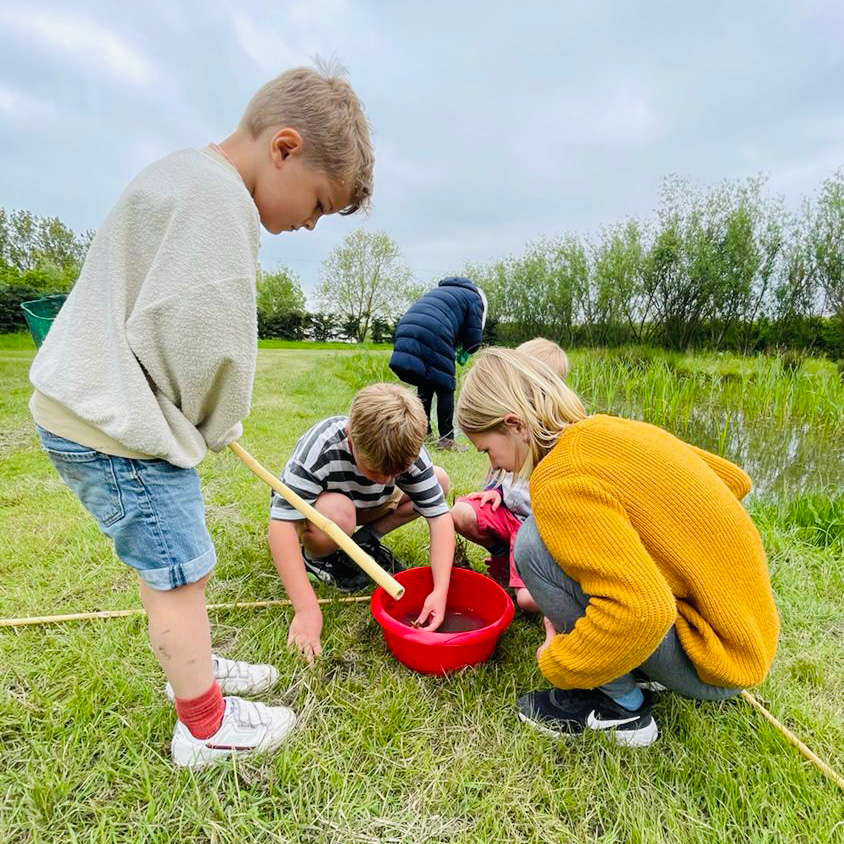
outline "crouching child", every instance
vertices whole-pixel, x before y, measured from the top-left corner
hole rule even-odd
[[[420,400],[402,386],[384,383],[367,386],[355,395],[348,416],[332,416],[316,424],[302,435],[280,476],[283,482],[348,534],[387,571],[396,572],[402,567],[380,540],[383,535],[422,516],[429,524],[433,589],[425,601],[417,621],[427,630],[436,630],[443,621],[454,553],[454,527],[445,497],[450,481],[444,470],[433,465],[423,445],[427,422]],[[271,495],[268,539],[275,566],[295,609],[288,639],[310,663],[321,651],[322,616],[309,576],[349,593],[365,587],[369,580],[324,532],[315,527],[278,494]]]

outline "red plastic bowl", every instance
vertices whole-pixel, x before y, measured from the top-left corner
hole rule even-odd
[[[398,620],[420,612],[425,599],[434,586],[430,566],[406,569],[394,576],[407,590],[401,599],[395,600],[379,586],[371,596],[371,612],[381,627],[387,647],[403,665],[418,672],[439,675],[485,661],[490,656],[500,635],[510,623],[514,614],[514,606],[508,594],[492,579],[471,570],[456,568],[452,571],[446,610],[470,612],[486,623],[480,628],[458,633],[440,633],[414,628]]]

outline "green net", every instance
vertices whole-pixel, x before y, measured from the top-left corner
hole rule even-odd
[[[61,307],[67,298],[66,294],[59,294],[21,303],[27,325],[37,347],[40,347]]]

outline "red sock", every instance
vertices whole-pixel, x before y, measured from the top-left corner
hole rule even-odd
[[[196,739],[206,739],[215,733],[219,728],[225,712],[225,704],[219,686],[215,680],[206,692],[192,699],[175,699],[175,705],[179,719]]]

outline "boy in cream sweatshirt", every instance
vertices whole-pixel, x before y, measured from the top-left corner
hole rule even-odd
[[[238,752],[263,751],[277,747],[296,721],[292,711],[234,697],[267,690],[279,676],[274,667],[236,662],[212,655],[204,588],[217,558],[207,530],[196,468],[208,449],[219,451],[242,433],[241,421],[249,412],[257,343],[255,288],[260,224],[271,233],[314,227],[323,214],[349,214],[367,205],[371,191],[373,161],[368,126],[361,104],[345,79],[328,71],[297,68],[267,83],[252,98],[236,131],[218,145],[177,152],[149,166],[132,181],[94,238],[79,278],[32,365],[30,377],[35,388],[30,406],[43,447],[62,478],[114,543],[117,555],[138,572],[141,598],[148,614],[150,639],[179,714],[170,751],[176,765],[201,766]]]

